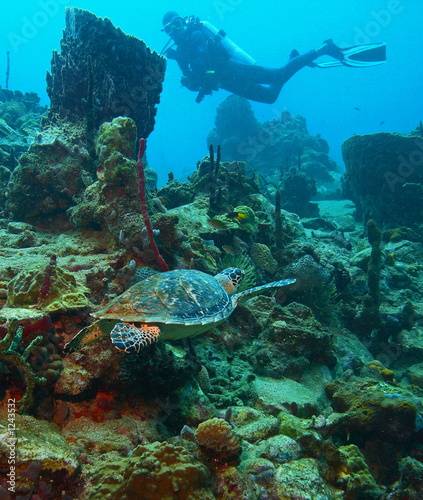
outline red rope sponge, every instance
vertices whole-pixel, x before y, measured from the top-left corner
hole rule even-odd
[[[146,196],[146,184],[144,171],[144,167],[142,159],[146,149],[146,139],[142,137],[139,141],[139,147],[137,167],[139,182],[139,196],[141,204],[141,211],[148,236],[150,246],[158,263],[163,271],[168,271],[169,269],[167,264],[161,255],[155,241],[152,227],[147,207]]]

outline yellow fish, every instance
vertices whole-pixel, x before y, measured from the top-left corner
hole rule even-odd
[[[248,216],[249,215],[244,212],[238,211],[233,211],[235,212],[230,212],[226,214],[226,217],[234,219],[242,220],[240,219],[246,219]]]

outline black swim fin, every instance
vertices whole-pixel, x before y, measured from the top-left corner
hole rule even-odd
[[[382,43],[376,43],[360,45],[346,48],[337,47],[332,40],[325,41],[329,49],[328,55],[335,58],[334,60],[317,63],[313,63],[313,66],[323,68],[329,68],[343,65],[353,67],[368,67],[383,64],[386,60],[386,44]]]

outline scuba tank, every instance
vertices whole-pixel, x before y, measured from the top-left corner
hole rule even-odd
[[[240,63],[252,65],[256,64],[256,61],[248,54],[244,51],[230,39],[226,36],[226,32],[222,30],[219,30],[210,23],[206,21],[202,21],[200,22],[204,28],[204,34],[217,42],[221,44],[233,60]]]

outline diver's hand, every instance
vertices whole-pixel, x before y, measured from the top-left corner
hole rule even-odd
[[[203,100],[206,94],[203,89],[204,88],[200,88],[200,89],[195,100],[196,103],[201,103]],[[211,93],[212,92],[208,93],[211,94]]]

